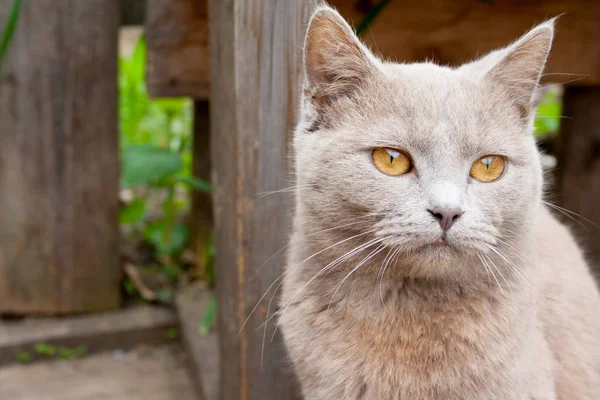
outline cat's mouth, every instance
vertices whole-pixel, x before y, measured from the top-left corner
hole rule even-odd
[[[448,241],[445,234],[444,234],[441,236],[430,245],[432,245],[438,247],[448,247],[449,245]]]

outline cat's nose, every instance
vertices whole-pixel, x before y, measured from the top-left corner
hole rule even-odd
[[[444,232],[448,231],[454,223],[463,213],[463,211],[457,208],[445,207],[432,207],[434,208],[428,209],[429,213],[436,219],[437,219],[440,225]]]

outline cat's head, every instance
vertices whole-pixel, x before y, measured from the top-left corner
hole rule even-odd
[[[381,61],[360,42],[344,19],[333,8],[321,7],[312,16],[305,43],[305,79],[301,121],[295,133],[294,142],[298,188],[298,212],[309,232],[355,223],[357,228],[344,231],[359,234],[373,228],[373,238],[382,238],[381,244],[396,249],[415,265],[420,264],[423,270],[432,264],[460,261],[466,254],[491,253],[490,248],[528,235],[535,209],[540,203],[542,183],[540,158],[532,134],[535,109],[532,100],[552,42],[554,20],[538,26],[511,45],[456,69],[431,63],[399,64]]]

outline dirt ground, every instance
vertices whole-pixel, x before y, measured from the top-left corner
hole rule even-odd
[[[197,397],[188,372],[185,366],[185,356],[179,344],[172,344],[167,346],[138,348],[129,352],[116,351],[97,354],[75,360],[62,360],[43,362],[27,365],[11,365],[0,369],[0,399],[23,400],[195,400]]]

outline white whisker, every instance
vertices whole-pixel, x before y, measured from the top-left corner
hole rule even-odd
[[[289,271],[294,270],[302,265],[311,259],[324,252],[336,246],[353,239],[372,233],[376,231],[375,229],[369,231],[358,234],[345,239],[327,247],[313,254],[305,259],[301,262],[292,267],[287,269],[269,286],[265,292],[258,301],[242,325],[238,334],[239,335],[243,330],[250,318],[256,310],[261,302],[276,283],[284,277]]]
[[[334,298],[337,293],[342,286],[345,281],[356,271],[363,265],[371,259],[376,255],[380,253],[386,246],[383,244],[381,244],[374,250],[349,272],[336,287],[334,292],[331,298],[329,303],[328,308],[329,309]],[[381,241],[385,240],[385,238],[382,238]]]
[[[491,269],[488,265],[486,261],[482,258],[480,254],[477,254],[477,255],[486,269],[493,277],[493,278],[496,282],[501,293],[504,294],[503,290],[499,282]]]

